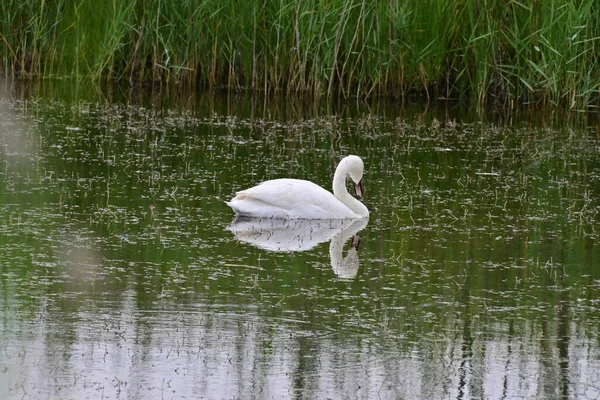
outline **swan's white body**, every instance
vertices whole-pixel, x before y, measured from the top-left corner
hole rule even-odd
[[[363,204],[348,193],[345,182],[348,175],[357,186],[357,192],[361,196],[362,187],[363,163],[360,157],[350,155],[341,160],[335,172],[333,183],[333,194],[317,185],[309,181],[294,179],[277,179],[264,182],[256,186],[236,193],[236,197],[227,203],[238,215],[256,218],[306,219],[348,219],[365,218],[369,216],[369,211]]]

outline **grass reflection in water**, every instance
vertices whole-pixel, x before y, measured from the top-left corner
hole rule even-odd
[[[0,292],[0,394],[3,398],[42,397],[186,397],[428,398],[597,397],[600,393],[600,370],[598,344],[600,273],[596,265],[600,167],[597,156],[598,140],[591,131],[428,121],[388,116],[324,117],[268,120],[216,110],[192,112],[130,106],[38,101],[2,104],[0,191]],[[361,153],[366,164],[364,201],[372,212],[367,225],[344,227],[315,238],[315,228],[297,236],[296,249],[282,249],[283,238],[258,242],[262,234],[232,224],[233,214],[224,203],[235,191],[274,177],[309,178],[327,189],[337,160],[347,153]],[[350,240],[359,232],[358,252]]]

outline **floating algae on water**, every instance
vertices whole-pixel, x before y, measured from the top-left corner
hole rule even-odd
[[[316,110],[286,116],[279,108],[258,110],[256,104],[235,106],[215,99],[194,109],[42,100],[5,102],[0,132],[0,258],[0,397],[8,399],[35,398],[257,397],[442,398],[472,397],[589,398],[600,396],[600,352],[598,346],[600,276],[594,262],[597,257],[600,164],[597,156],[598,140],[592,128],[538,128],[533,124],[459,123],[381,111],[347,110],[335,116]],[[335,158],[361,150],[370,187],[363,198],[372,215],[361,230],[358,254],[350,238],[335,232],[319,241],[316,228],[286,239],[303,251],[280,251],[284,241],[275,231],[246,229],[242,241],[227,229],[233,216],[224,201],[249,184],[279,177],[310,178],[325,188],[329,186]]]

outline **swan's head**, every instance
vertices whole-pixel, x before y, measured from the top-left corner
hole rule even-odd
[[[362,181],[364,169],[364,164],[361,158],[355,155],[351,155],[346,157],[341,161],[346,163],[347,167],[348,174],[352,180],[355,184],[356,195],[360,198],[363,195],[364,189]]]

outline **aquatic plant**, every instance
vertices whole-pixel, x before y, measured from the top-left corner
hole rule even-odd
[[[469,99],[480,105],[495,101],[512,107],[524,104],[559,105],[578,109],[597,106],[600,83],[599,64],[600,15],[594,11],[594,0],[554,0],[532,4],[516,1],[490,0],[483,3],[473,0],[455,2],[433,1],[374,2],[363,0],[328,0],[256,2],[185,1],[169,2],[157,0],[86,2],[31,0],[22,1],[6,0],[0,12],[0,68],[4,74],[28,78],[91,78],[96,81],[125,80],[135,83],[174,83],[192,87],[246,89],[302,95],[323,95],[349,97],[390,96],[398,98],[421,94],[430,99]]]

